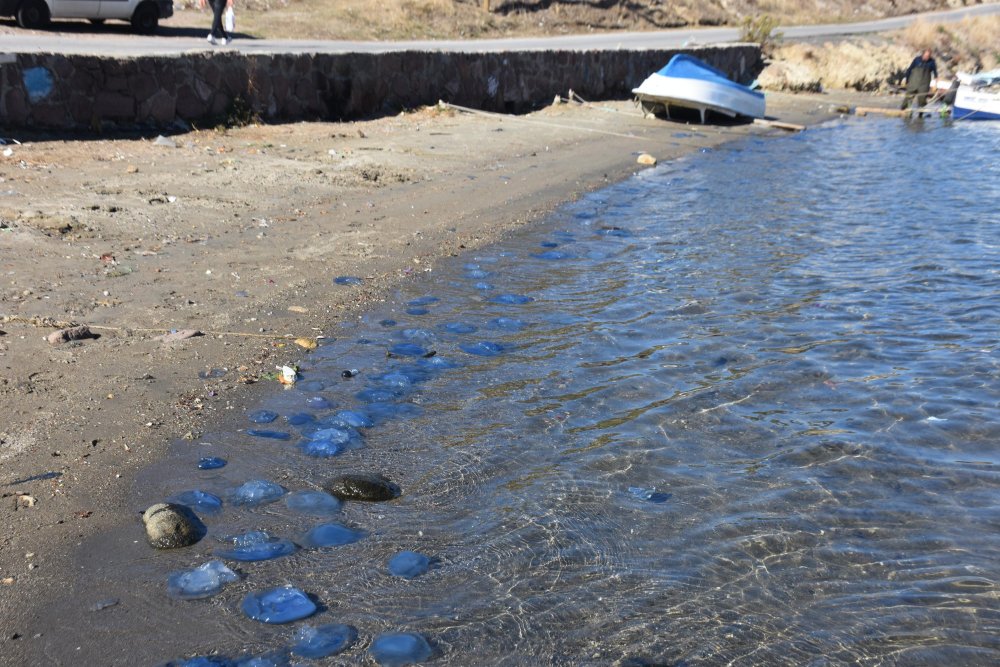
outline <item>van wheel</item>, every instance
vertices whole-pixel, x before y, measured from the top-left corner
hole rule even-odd
[[[152,2],[144,2],[136,8],[131,19],[131,24],[134,31],[143,34],[152,34],[157,30],[159,18],[159,8]]]
[[[107,19],[101,18],[90,18],[92,19],[88,19],[91,24],[99,26],[104,24],[106,20]]]
[[[50,13],[47,4],[42,0],[24,0],[18,9],[16,19],[18,26],[28,29],[38,29],[46,27],[50,21]]]

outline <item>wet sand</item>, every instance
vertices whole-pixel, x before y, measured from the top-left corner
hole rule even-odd
[[[661,162],[748,135],[778,134],[782,131],[754,125],[701,127],[641,118],[631,101],[586,106],[556,105],[522,118],[497,118],[434,108],[355,124],[316,123],[196,131],[170,136],[175,148],[147,139],[25,139],[0,159],[0,336],[0,495],[0,661],[4,664],[99,664],[102,656],[99,640],[80,647],[60,644],[60,628],[74,627],[73,636],[88,636],[87,625],[103,622],[77,604],[58,615],[59,601],[82,575],[79,545],[88,543],[87,559],[100,558],[101,535],[128,535],[142,541],[140,471],[163,458],[171,442],[191,440],[276,388],[266,373],[309,355],[291,339],[332,335],[336,324],[380,302],[393,287],[435,267],[436,260],[487,245],[581,194],[640,170],[635,157],[645,151]],[[815,124],[836,117],[838,104],[891,105],[891,101],[842,93],[826,95],[769,95],[769,114],[791,123]],[[54,346],[45,341],[54,321],[90,325],[99,337]],[[165,345],[153,337],[173,329],[198,329],[207,335]],[[365,279],[359,288],[335,285],[333,279],[344,274]]]

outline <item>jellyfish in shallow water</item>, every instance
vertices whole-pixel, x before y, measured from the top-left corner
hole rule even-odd
[[[425,296],[423,297],[419,297],[412,300],[407,303],[408,306],[417,307],[429,305],[437,302],[441,299],[431,296]]]
[[[387,328],[395,326],[398,323],[392,319],[384,319],[379,322],[380,326]]]
[[[427,308],[419,307],[409,307],[405,312],[410,315],[415,316],[419,316],[426,315],[430,312]]]
[[[290,667],[290,662],[287,650],[283,649],[276,649],[259,655],[253,655],[240,658],[234,663],[234,667]]]
[[[208,597],[217,593],[227,584],[238,580],[239,576],[220,561],[211,561],[193,569],[174,572],[168,576],[167,590],[170,596],[179,599],[198,599]]]
[[[349,426],[355,428],[370,428],[374,426],[374,422],[370,417],[363,413],[355,410],[341,410],[334,415],[323,420],[322,423],[337,426]]]
[[[291,586],[283,586],[259,592],[251,592],[244,599],[241,608],[245,615],[254,620],[270,624],[282,624],[305,618],[313,614],[317,609],[316,605],[303,591]]]
[[[221,468],[227,464],[227,460],[217,457],[202,457],[198,463],[198,468],[204,470],[209,470]]]
[[[442,325],[442,328],[449,333],[464,334],[474,333],[478,329],[474,325],[463,322],[450,322]]]
[[[507,305],[519,305],[529,303],[534,301],[534,298],[530,296],[517,294],[502,294],[494,297],[490,300],[496,303]]]
[[[432,649],[424,637],[415,633],[389,633],[378,636],[369,648],[369,653],[379,665],[387,667],[401,667],[405,665],[426,661],[433,653]]]
[[[287,423],[292,426],[300,426],[312,423],[316,420],[315,416],[312,413],[296,413],[286,416]]]
[[[406,342],[393,345],[389,350],[389,354],[397,356],[423,356],[428,353],[425,348],[417,344]]]
[[[318,659],[339,653],[349,647],[357,640],[358,634],[356,629],[350,626],[342,624],[328,624],[315,627],[308,625],[302,626],[295,635],[291,650],[294,655],[309,659]]]
[[[199,490],[188,490],[173,495],[168,498],[167,502],[174,503],[186,506],[193,510],[205,514],[216,514],[222,511],[223,502],[221,498],[210,493]]]
[[[161,666],[163,667],[233,667],[233,663],[229,659],[222,656],[211,655],[213,656],[197,656],[177,661],[169,661]]]
[[[291,436],[288,432],[282,431],[259,429],[247,429],[246,433],[252,436],[261,438],[279,440],[287,440],[291,438]]]
[[[533,254],[533,257],[545,260],[559,260],[568,259],[572,257],[570,254],[562,251],[554,250],[551,250]]]
[[[430,331],[420,328],[404,328],[398,332],[399,337],[405,340],[412,341],[430,341],[434,339],[434,334]]]
[[[263,531],[253,531],[228,539],[232,546],[227,548],[216,550],[215,555],[228,560],[251,562],[269,560],[292,554],[297,550],[296,545],[288,539],[274,537]]]
[[[426,556],[417,552],[409,551],[402,551],[391,558],[388,563],[388,568],[391,574],[408,579],[414,578],[428,572],[430,565],[430,559]]]
[[[504,349],[502,345],[498,343],[490,341],[481,341],[474,343],[464,343],[459,346],[461,350],[469,354],[487,357],[496,356],[502,353]]]
[[[476,282],[473,286],[475,289],[485,291],[495,289],[495,286],[491,283],[480,281],[481,282]]]
[[[309,439],[303,442],[300,446],[301,451],[309,456],[320,458],[329,458],[345,450],[351,441],[354,434],[346,429],[333,427],[317,431],[311,435]]]
[[[671,498],[672,494],[668,493],[658,492],[653,488],[629,487],[628,492],[637,499],[644,501],[658,504],[663,503]]]
[[[382,388],[370,388],[358,392],[355,396],[358,400],[367,403],[377,403],[391,401],[395,399],[399,396],[400,392],[393,390]]]
[[[488,323],[491,328],[509,331],[519,331],[525,327],[526,323],[520,319],[503,317],[499,317],[491,320]]]
[[[273,422],[279,415],[275,412],[264,410],[259,410],[253,412],[248,415],[248,419],[252,422],[258,424],[264,424]]]
[[[336,523],[325,523],[312,528],[302,536],[301,542],[303,546],[310,548],[318,548],[340,546],[356,542],[364,537],[364,532]]]
[[[337,513],[341,510],[341,501],[329,494],[319,490],[304,490],[291,493],[286,497],[285,502],[288,508],[299,513],[317,516],[325,516]]]
[[[338,276],[332,281],[336,284],[341,285],[352,286],[361,284],[363,282],[361,278],[353,276]]]
[[[306,399],[306,404],[311,408],[319,410],[330,409],[336,407],[334,403],[322,396],[311,396]]]
[[[474,269],[466,272],[466,276],[471,279],[478,280],[484,279],[489,276],[489,272],[479,269]]]
[[[230,495],[230,502],[235,505],[250,506],[257,506],[276,501],[288,491],[283,487],[270,481],[257,479],[249,481],[233,490]]]

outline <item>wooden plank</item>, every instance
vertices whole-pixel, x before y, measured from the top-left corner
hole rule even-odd
[[[753,124],[769,127],[773,127],[779,129],[798,132],[806,129],[805,125],[794,124],[775,120],[754,118]]]
[[[911,115],[911,111],[907,110],[873,107],[862,107],[858,106],[855,110],[856,115],[860,116],[864,116],[870,113],[873,114],[883,115],[899,117],[905,117]]]

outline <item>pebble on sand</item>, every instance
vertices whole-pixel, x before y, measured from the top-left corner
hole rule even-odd
[[[189,508],[182,505],[159,503],[148,508],[143,515],[143,522],[145,526],[148,541],[152,547],[159,549],[169,549],[189,546],[199,541],[206,533],[206,527]]]

